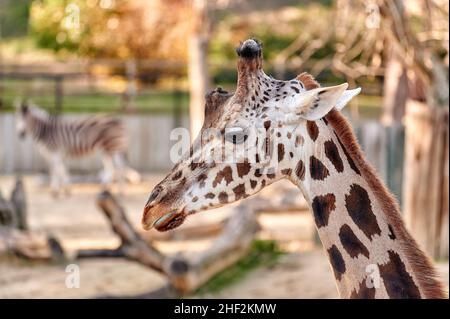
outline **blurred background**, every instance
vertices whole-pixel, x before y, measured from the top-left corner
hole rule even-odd
[[[233,91],[236,81],[236,45],[251,36],[263,41],[266,73],[285,81],[305,71],[311,73],[324,86],[347,82],[353,87],[362,86],[362,92],[346,110],[368,159],[400,202],[408,229],[437,264],[448,286],[448,178],[449,32],[448,28],[449,2],[442,0],[348,0],[310,1],[276,0],[34,0],[0,0],[0,211],[14,210],[25,215],[26,225],[11,228],[7,218],[0,219],[0,297],[30,297],[173,296],[257,298],[337,298],[332,274],[315,232],[313,221],[300,192],[284,181],[232,207],[198,214],[178,229],[164,234],[140,232],[140,215],[150,190],[172,167],[168,152],[174,143],[169,136],[173,128],[186,127],[196,134],[203,117],[204,94],[217,86]],[[52,113],[72,120],[100,113],[117,115],[125,122],[129,139],[128,162],[144,176],[142,183],[129,186],[119,198],[99,194],[101,187],[94,178],[102,165],[98,155],[67,161],[73,183],[72,196],[55,199],[48,192],[47,166],[31,139],[19,140],[15,128],[14,100],[24,97]],[[134,246],[123,237],[126,230],[115,228],[112,222],[114,216],[127,216],[126,227],[134,228],[148,249],[139,256],[130,252]],[[79,270],[80,286],[74,290],[67,282],[68,276],[77,274]],[[239,231],[229,232],[235,222],[245,226]],[[225,244],[234,241],[246,244],[239,248]]]

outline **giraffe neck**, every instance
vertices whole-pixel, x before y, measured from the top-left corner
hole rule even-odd
[[[445,297],[441,285],[436,279],[436,274],[428,259],[405,229],[396,202],[364,159],[348,123],[338,111],[334,110],[323,120],[307,123],[303,148],[292,179],[301,189],[310,205],[321,241],[328,256],[333,270],[340,295],[345,298],[426,298]]]

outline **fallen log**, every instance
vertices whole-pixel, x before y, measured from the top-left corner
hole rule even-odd
[[[97,258],[101,257],[114,258],[124,258],[138,262],[167,276],[169,283],[180,296],[194,291],[213,276],[233,264],[248,252],[259,228],[255,214],[249,206],[238,206],[232,209],[237,211],[224,222],[224,226],[221,233],[208,249],[201,253],[188,255],[166,256],[158,250],[147,240],[137,233],[126,217],[125,212],[116,199],[110,192],[104,191],[97,197],[97,202],[110,224],[112,231],[119,236],[121,243],[116,249],[99,249],[79,250],[76,255],[77,258]]]
[[[47,261],[56,261],[64,259],[64,252],[60,244],[55,238],[7,227],[0,227],[0,255],[10,255],[30,260]]]
[[[119,204],[115,197],[109,191],[104,191],[97,196],[97,204],[104,214],[110,224],[112,231],[119,236],[121,243],[117,249],[111,250],[98,249],[92,250],[78,250],[76,257],[79,258],[114,257],[121,257],[136,261],[157,271],[164,273],[163,264],[166,257],[140,236],[133,227],[126,216],[124,210]]]
[[[202,252],[191,256],[178,256],[168,260],[168,271],[171,281],[177,289],[184,293],[193,292],[216,274],[234,264],[247,254],[256,235],[260,228],[254,212],[249,206],[244,205],[240,205],[233,208],[234,212],[226,222],[222,233],[212,244],[209,248]]]
[[[52,260],[60,260],[64,258],[64,250],[55,237],[35,233],[28,230],[26,197],[23,182],[18,178],[11,196],[11,200],[7,200],[0,194],[0,255],[11,255],[26,259],[33,260],[47,261]]]

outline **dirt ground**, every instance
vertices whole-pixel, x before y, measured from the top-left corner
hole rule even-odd
[[[314,226],[309,212],[297,213],[287,213],[263,214],[258,218],[262,226],[261,238],[276,239],[287,252],[272,267],[261,267],[249,273],[241,280],[216,293],[202,296],[213,298],[338,298],[333,277],[327,260],[321,248],[314,244]],[[120,259],[92,259],[76,261],[80,271],[80,288],[66,288],[67,264],[32,263],[19,260],[0,260],[0,298],[91,298],[101,296],[133,296],[149,292],[164,286],[167,282],[163,276],[136,263]],[[117,237],[111,232],[107,223],[95,204],[95,197],[101,188],[94,184],[77,184],[72,187],[71,197],[52,198],[47,187],[43,186],[43,178],[35,175],[24,177],[28,200],[29,223],[33,231],[51,234],[59,239],[66,250],[72,254],[76,249],[91,248],[115,248],[118,243]],[[159,175],[145,176],[143,183],[127,187],[121,201],[128,214],[130,220],[139,230],[142,208],[153,186],[163,176]],[[167,254],[196,251],[207,249],[212,240],[174,240],[156,242],[156,246]],[[189,227],[189,224],[214,223],[226,218],[226,213],[221,209],[193,215],[182,227]],[[0,177],[0,189],[8,195],[14,184],[14,177]],[[441,263],[437,266],[448,288],[448,263]]]

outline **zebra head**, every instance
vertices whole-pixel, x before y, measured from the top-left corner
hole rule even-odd
[[[18,134],[18,136],[22,139],[26,137],[26,127],[27,129],[26,120],[28,115],[30,111],[30,109],[29,105],[27,101],[23,101],[16,100],[14,104],[15,104],[16,112],[16,116],[15,120],[16,126],[16,130]]]

